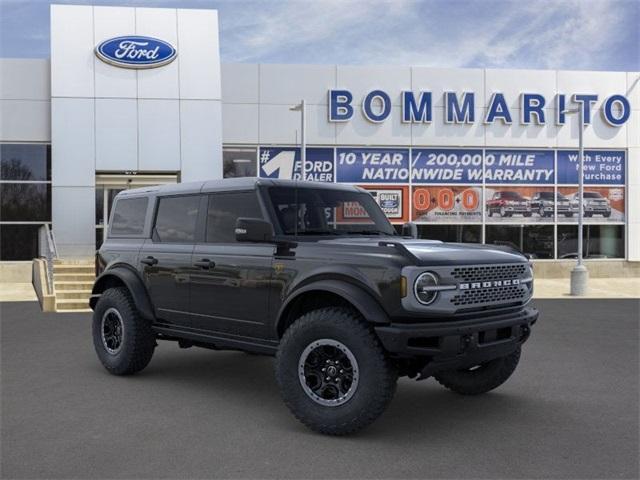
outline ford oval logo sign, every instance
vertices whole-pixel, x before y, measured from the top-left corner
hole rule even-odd
[[[170,44],[162,40],[150,37],[140,36],[123,36],[106,40],[99,44],[95,49],[96,56],[105,62],[118,67],[138,69],[151,68],[159,67],[167,64],[174,60],[177,55],[176,49]]]

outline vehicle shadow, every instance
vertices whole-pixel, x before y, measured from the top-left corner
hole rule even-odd
[[[136,377],[135,382],[179,382],[179,388],[183,389],[185,395],[209,396],[235,407],[242,405],[260,413],[263,418],[270,418],[276,429],[314,434],[293,419],[281,399],[275,380],[273,358],[236,352],[214,352],[205,350],[175,351],[165,355],[157,355],[146,370]],[[406,438],[412,434],[432,435],[449,431],[454,423],[457,430],[464,430],[465,425],[476,428],[478,421],[517,424],[521,422],[531,422],[541,414],[535,400],[526,394],[513,394],[514,390],[504,388],[479,396],[463,396],[450,392],[431,379],[418,382],[403,377],[399,382],[395,397],[388,409],[372,426],[356,436],[389,440],[389,434],[397,433]]]

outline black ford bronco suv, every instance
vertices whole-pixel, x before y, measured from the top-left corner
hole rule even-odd
[[[486,393],[506,381],[518,365],[521,350],[539,313],[528,305],[534,285],[529,260],[510,248],[442,243],[398,235],[372,196],[361,188],[345,185],[245,178],[151,187],[120,192],[114,201],[107,238],[97,255],[98,275],[90,302],[93,311],[93,342],[99,358],[108,371],[119,376],[139,372],[149,363],[159,340],[174,341],[184,348],[194,346],[275,355],[276,379],[286,404],[299,420],[317,432],[336,435],[352,433],[371,423],[385,410],[395,391],[398,376],[424,379],[432,376],[445,387],[465,395]],[[416,226],[407,223],[403,232],[410,233]]]

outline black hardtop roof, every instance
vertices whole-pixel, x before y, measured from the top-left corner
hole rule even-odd
[[[356,190],[365,191],[358,186],[320,182],[314,182],[291,180],[270,179],[251,177],[243,177],[239,178],[233,178],[213,180],[162,185],[138,188],[122,191],[117,197],[134,196],[141,196],[146,194],[165,195],[200,193],[207,193],[221,191],[245,190],[255,188],[260,185],[265,186],[272,186],[309,188],[328,189],[350,191]]]

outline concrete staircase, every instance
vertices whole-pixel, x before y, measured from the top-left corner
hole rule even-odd
[[[95,264],[87,262],[76,262],[65,260],[54,260],[53,269],[53,278],[55,298],[55,312],[71,312],[90,311],[88,303],[95,277]]]

